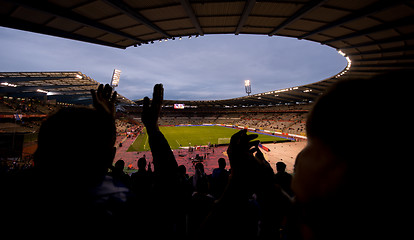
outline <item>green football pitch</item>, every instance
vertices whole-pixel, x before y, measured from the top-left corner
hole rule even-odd
[[[172,149],[178,149],[180,146],[183,147],[199,145],[216,144],[228,144],[232,135],[240,130],[236,129],[218,126],[181,126],[177,127],[160,127],[161,132],[163,133]],[[128,152],[150,151],[147,134],[144,131],[144,134],[140,134],[136,139],[133,144],[129,147]],[[291,141],[287,139],[269,135],[262,134],[258,134],[258,139],[262,142],[274,142]]]

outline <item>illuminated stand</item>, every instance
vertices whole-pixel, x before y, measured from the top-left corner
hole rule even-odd
[[[248,95],[249,96],[251,92],[251,85],[250,80],[245,80],[245,90]]]
[[[119,85],[121,70],[117,69],[114,69],[111,82],[111,86],[115,91],[115,87],[117,87]]]

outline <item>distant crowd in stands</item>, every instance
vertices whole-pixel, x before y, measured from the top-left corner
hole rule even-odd
[[[242,113],[226,113],[221,114],[212,112],[209,116],[199,117],[171,116],[167,114],[160,118],[160,125],[171,125],[190,124],[194,125],[209,124],[226,124],[266,130],[305,135],[305,126],[307,113],[300,112],[294,113],[278,112],[260,113],[256,112]]]
[[[12,98],[12,99],[0,97],[0,114],[3,113],[15,113],[38,114],[48,114],[54,111],[56,108],[54,105],[50,104],[46,104],[43,102],[38,100],[32,99],[27,99],[21,100],[23,99]]]
[[[143,125],[133,121],[132,121],[129,119],[124,119],[120,118],[115,120],[117,136],[121,136],[134,137],[141,133],[143,129]]]
[[[0,97],[0,115],[7,115],[0,119],[0,132],[6,132],[10,131],[17,132],[38,132],[42,120],[46,115],[51,113],[55,111],[61,107],[59,106],[45,103],[41,101],[34,99],[25,98],[25,99],[18,98],[14,98]],[[31,117],[27,117],[29,114]]]
[[[278,131],[286,133],[300,134],[305,135],[305,125],[307,112],[282,112],[284,111],[307,110],[310,105],[301,105],[283,106],[268,107],[266,112],[263,110],[257,109],[251,112],[238,112],[231,109],[223,113],[211,111],[212,112],[205,112],[200,116],[186,116],[186,113],[175,112],[165,113],[160,119],[160,125],[168,125],[191,124],[195,125],[204,123],[221,124],[227,124],[255,128],[265,130]],[[61,106],[50,104],[46,104],[41,101],[31,99],[19,100],[15,98],[11,99],[0,98],[0,113],[14,114],[18,113],[45,114],[49,114],[59,109]],[[128,135],[135,136],[142,128],[142,124],[138,121],[133,120],[128,117],[121,117],[117,116],[116,123],[117,131],[118,135]],[[33,131],[37,131],[40,126],[40,122],[36,119],[26,119],[22,122],[18,122],[20,125],[34,129]]]
[[[214,170],[210,177],[206,176],[202,164],[196,164],[196,173],[191,177],[187,177],[185,168],[178,165],[167,141],[159,128],[159,120],[164,92],[162,84],[155,84],[152,100],[145,96],[143,101],[142,122],[146,128],[154,162],[149,164],[142,157],[138,162],[138,171],[129,178],[123,172],[124,164],[121,160],[114,165],[116,129],[114,118],[116,94],[109,85],[100,85],[98,89],[91,91],[95,108],[62,108],[43,122],[39,132],[39,142],[34,161],[35,167],[0,180],[2,226],[15,237],[52,237],[61,236],[68,237],[91,236],[95,238],[114,237],[158,238],[203,239],[347,239],[399,239],[409,236],[409,210],[413,203],[408,196],[411,188],[411,169],[404,164],[411,154],[409,137],[402,133],[393,133],[399,144],[382,140],[384,132],[378,130],[385,125],[409,118],[409,88],[402,88],[412,72],[396,72],[367,80],[340,81],[318,99],[308,116],[306,126],[308,141],[306,147],[297,155],[293,177],[286,174],[282,163],[277,164],[276,175],[258,147],[257,135],[241,130],[232,136],[227,151],[231,171],[226,171],[224,164],[219,160],[220,167]],[[355,142],[351,131],[362,132],[370,137],[371,141]],[[402,161],[403,167],[397,170],[393,167],[395,159]],[[382,111],[391,103],[402,108],[387,108],[387,115]],[[113,169],[108,176],[108,167]]]

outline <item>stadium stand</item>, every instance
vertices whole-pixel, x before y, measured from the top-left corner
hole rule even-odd
[[[89,94],[91,89],[95,89],[99,84],[98,82],[81,72],[75,72],[72,71],[68,72],[0,72],[0,96],[4,96],[13,99],[35,99],[52,104],[58,104],[69,105],[73,104],[80,105],[89,105],[93,102]],[[124,104],[130,104],[133,102],[121,95],[118,95],[118,102]]]
[[[241,126],[255,128],[263,130],[268,130],[301,135],[306,135],[305,130],[305,125],[307,113],[312,105],[313,104],[299,104],[301,105],[287,106],[283,105],[270,107],[263,107],[259,108],[255,107],[229,109],[225,108],[208,108],[191,108],[183,110],[179,109],[174,109],[164,106],[162,115],[160,118],[160,125],[180,125],[187,124],[191,125],[212,124],[220,124]],[[125,107],[128,114],[139,121],[140,112],[142,111],[142,108],[134,106]]]
[[[206,111],[191,112],[187,110],[169,113],[167,108],[178,101],[165,101],[165,113],[160,117],[165,124],[173,124],[185,122],[215,121],[219,123],[247,124],[265,128],[280,128],[286,131],[302,131],[304,121],[308,118],[306,107],[295,103],[311,103],[339,80],[368,79],[389,71],[414,69],[414,1],[391,1],[376,0],[364,1],[310,0],[284,1],[108,1],[10,1],[0,0],[0,26],[46,34],[124,49],[167,39],[173,40],[185,36],[202,36],[206,34],[258,34],[272,36],[284,36],[313,41],[335,48],[347,58],[348,64],[341,72],[331,77],[308,85],[286,88],[234,99],[179,102],[190,106],[205,107]],[[223,196],[214,208],[205,231],[195,238],[222,236],[219,231],[247,234],[238,237],[257,237],[257,228],[267,237],[301,239],[338,239],[399,238],[410,229],[407,225],[412,202],[408,203],[410,191],[406,177],[410,175],[406,163],[396,171],[394,161],[409,159],[409,147],[405,146],[407,136],[399,132],[397,137],[383,140],[384,128],[388,124],[399,126],[404,119],[410,119],[406,111],[395,111],[395,106],[403,105],[403,109],[410,109],[409,101],[396,101],[402,97],[410,96],[405,86],[409,84],[412,77],[404,76],[397,87],[391,83],[393,93],[404,92],[396,98],[395,94],[385,94],[389,89],[381,85],[378,91],[370,91],[378,86],[374,83],[359,91],[357,85],[345,92],[337,103],[354,100],[353,92],[358,92],[359,99],[366,99],[366,93],[373,94],[368,103],[382,103],[374,108],[377,119],[366,118],[362,124],[351,114],[344,114],[345,122],[338,131],[345,131],[342,140],[329,128],[322,129],[327,125],[332,126],[333,121],[314,126],[320,130],[313,132],[314,141],[299,155],[301,159],[312,159],[312,150],[326,153],[325,158],[319,158],[318,164],[309,164],[305,161],[299,161],[301,171],[292,179],[297,199],[294,206],[285,204],[283,195],[269,194],[261,198],[262,191],[271,181],[262,181],[253,188],[250,184],[269,176],[264,171],[259,174],[247,166],[241,166],[242,181],[228,187],[239,196],[250,196],[241,201],[232,194]],[[168,205],[184,211],[187,203],[193,206],[212,206],[210,198],[205,191],[205,180],[189,182],[184,169],[180,175],[178,193],[185,197],[176,202],[165,201],[160,204],[161,208],[140,205],[128,210],[135,216],[148,216],[144,222],[139,217],[133,221],[135,226],[125,225],[123,229],[133,229],[132,235],[139,233],[154,235],[174,232],[178,236],[185,236],[185,215],[176,214],[177,218],[157,218]],[[352,135],[346,133],[349,122],[360,131],[371,130],[373,141],[353,144]],[[274,222],[287,208],[297,217],[298,225],[281,226]],[[7,202],[3,209],[15,220],[18,212],[39,211],[39,208],[26,208],[12,207],[15,202]],[[18,224],[21,219],[4,223],[19,229],[12,234],[19,235],[31,226]],[[16,107],[31,111],[23,106],[2,102],[1,110],[8,114],[14,112]],[[167,194],[156,195],[156,200],[164,199],[175,195],[171,189],[165,188]],[[352,156],[346,166],[338,154],[339,150]],[[356,109],[362,113],[373,110],[358,102]],[[133,126],[118,121],[119,130],[124,131]],[[346,105],[335,109],[337,114],[345,113]],[[206,213],[193,211],[191,216],[200,218]],[[27,206],[27,198],[16,199],[23,206]],[[191,185],[197,187],[196,199],[192,194]],[[289,221],[292,217],[288,213],[281,218]],[[287,108],[280,112],[274,104],[281,104],[281,108]],[[253,190],[259,193],[254,197],[247,190]],[[100,228],[106,234],[113,228]],[[127,110],[134,115],[141,110]],[[379,132],[376,120],[383,126]],[[338,145],[336,141],[329,141],[333,137],[342,143]],[[330,146],[320,145],[321,139]],[[2,80],[2,90],[8,86]],[[144,100],[137,100],[137,105],[142,105]],[[244,107],[252,107],[253,111],[246,111]],[[20,195],[5,194],[6,198]],[[54,198],[52,193],[52,199],[58,201],[66,198]],[[171,186],[175,181],[164,181]],[[271,229],[266,223],[276,224]],[[162,228],[166,222],[171,228]],[[17,188],[11,192],[21,194]],[[246,160],[246,155],[236,155]],[[389,145],[397,141],[399,146]],[[158,214],[147,214],[153,210]],[[162,135],[154,135],[160,140]],[[276,232],[263,232],[272,229]],[[204,179],[201,170],[200,179]],[[120,197],[125,192],[119,191]],[[51,193],[49,188],[45,193]]]

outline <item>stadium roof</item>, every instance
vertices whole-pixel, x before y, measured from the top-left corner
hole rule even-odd
[[[87,105],[92,103],[92,98],[90,92],[91,89],[97,89],[100,83],[80,72],[0,72],[0,94],[2,93],[12,97],[31,98],[43,98],[46,96],[49,101],[54,99],[58,102]],[[127,104],[134,103],[118,93],[118,101]]]
[[[267,35],[273,37],[284,36],[313,41],[338,49],[348,58],[348,65],[343,71],[332,77],[307,85],[271,91],[246,97],[214,101],[191,101],[195,104],[213,105],[243,105],[247,101],[254,104],[297,102],[312,100],[339,78],[367,78],[386,71],[402,69],[414,69],[414,1],[392,0],[271,0],[226,1],[218,0],[99,0],[73,0],[69,1],[51,0],[34,1],[28,0],[0,0],[0,25],[7,27],[56,36],[114,47],[122,49],[164,39],[175,39],[186,36],[200,36],[208,34],[250,34]]]

